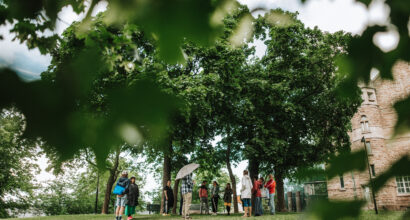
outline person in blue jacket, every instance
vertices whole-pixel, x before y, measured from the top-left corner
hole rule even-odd
[[[116,220],[122,220],[122,216],[124,212],[125,208],[125,204],[127,199],[127,194],[125,194],[125,192],[128,188],[130,183],[130,181],[128,178],[128,173],[127,171],[123,171],[117,183],[117,185],[119,185],[125,188],[124,193],[121,195],[117,195],[116,202],[116,207],[117,207],[115,212],[116,218]]]

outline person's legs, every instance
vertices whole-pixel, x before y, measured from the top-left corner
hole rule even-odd
[[[269,194],[269,202],[270,214],[273,214],[271,215],[275,214],[275,210],[274,197],[275,194],[273,193],[274,194]]]
[[[115,202],[116,207],[115,212],[116,220],[118,220],[120,211],[121,203],[120,197],[117,197],[116,200],[116,204]]]
[[[261,204],[262,206],[261,201],[262,203],[261,197],[256,197],[255,202],[256,202],[255,207],[255,216],[259,216],[262,215]]]
[[[249,218],[252,214],[252,203],[250,198],[249,201],[248,214],[248,216]]]
[[[184,215],[185,218],[190,218],[189,216],[190,212],[189,214],[190,211],[189,211],[191,204],[192,197],[192,193],[187,193],[186,195],[185,193],[184,200],[184,209],[185,207],[184,212],[185,210]]]
[[[179,214],[182,215],[183,205],[183,196],[181,195],[180,201]]]
[[[217,214],[218,210],[218,202],[219,198],[217,197],[214,198],[215,202],[215,214]]]
[[[249,215],[251,203],[249,198],[245,198],[247,199],[243,199],[244,213],[243,217],[248,217]]]
[[[206,196],[205,201],[206,214],[209,215],[209,206],[208,199]]]
[[[182,213],[182,217],[185,218],[186,214],[185,212],[186,208],[185,209],[186,203],[186,194],[183,194],[183,198],[184,202],[183,200]]]
[[[203,208],[204,203],[204,199],[202,196],[200,199],[200,214],[202,215],[204,207]]]

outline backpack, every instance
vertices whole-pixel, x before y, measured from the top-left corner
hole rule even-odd
[[[117,183],[114,189],[113,194],[118,195],[122,195],[125,190],[125,187],[122,186]]]

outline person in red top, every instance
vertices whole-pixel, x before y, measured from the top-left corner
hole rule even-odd
[[[265,185],[265,189],[266,187],[269,191],[269,200],[270,214],[273,215],[275,214],[275,210],[274,197],[275,193],[276,183],[274,179],[272,174],[269,175],[269,180]]]
[[[252,192],[255,196],[255,216],[261,216],[262,214],[262,193],[261,195],[262,182],[258,178],[256,175],[254,178]]]
[[[203,210],[204,210],[203,206],[205,203],[205,213],[208,214],[209,214],[208,197],[207,181],[203,181],[201,186],[200,187],[199,191],[200,203],[200,211],[201,215]]]

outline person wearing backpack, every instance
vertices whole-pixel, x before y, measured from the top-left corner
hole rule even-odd
[[[207,181],[203,181],[199,189],[200,207],[200,214],[202,214],[202,212],[204,209],[203,205],[204,206],[205,204],[205,213],[208,214],[209,214],[208,196],[208,194]]]
[[[274,179],[272,174],[269,175],[269,180],[265,185],[265,189],[266,187],[269,191],[269,200],[270,214],[273,215],[275,214],[275,210],[274,197],[275,193],[276,183]]]
[[[136,178],[135,177],[131,177],[130,179],[130,183],[128,187],[125,191],[126,199],[125,206],[126,204],[125,211],[125,215],[128,216],[128,220],[130,220],[132,219],[132,215],[136,213],[135,210],[138,205],[139,192],[139,188],[135,181],[136,181]]]
[[[127,171],[123,171],[114,189],[114,194],[118,195],[117,196],[116,201],[116,207],[117,207],[115,212],[116,218],[116,220],[122,220],[122,216],[124,212],[125,208],[125,204],[127,197],[126,193],[125,195],[125,190],[127,190],[129,186],[130,182],[130,181],[128,178],[128,173]]]

